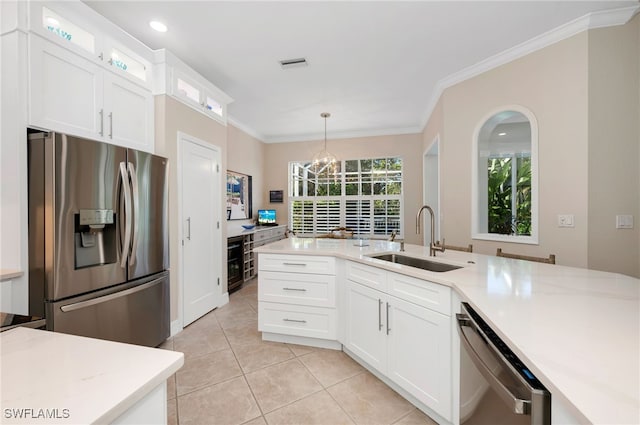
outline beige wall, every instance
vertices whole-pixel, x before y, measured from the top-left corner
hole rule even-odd
[[[404,237],[407,243],[420,243],[415,229],[415,215],[422,202],[422,134],[413,134],[411,135],[401,135],[329,140],[326,149],[341,159],[348,159],[371,158],[389,156],[399,156],[403,158],[404,209],[403,213]],[[267,144],[265,151],[265,191],[274,190],[283,190],[285,194],[284,204],[270,204],[277,210],[278,220],[281,224],[288,220],[288,198],[287,194],[288,186],[288,162],[308,160],[322,148],[323,140],[314,142],[303,142]]]
[[[227,127],[227,137],[229,149],[227,155],[227,169],[252,176],[252,194],[253,218],[257,220],[257,210],[263,208],[267,207],[266,202],[268,202],[268,192],[265,188],[264,175],[264,164],[265,144],[241,130],[229,124]],[[230,225],[238,225],[246,221],[235,221],[227,223]]]
[[[639,179],[640,132],[638,128],[640,105],[640,43],[638,37],[640,30],[640,15],[626,25],[589,31],[589,145],[588,260],[589,268],[619,272],[640,277],[640,262],[638,258],[640,247],[640,192]],[[616,214],[631,214],[635,217],[634,229],[615,229],[615,218]]]
[[[506,251],[538,256],[556,255],[559,264],[617,272],[640,277],[640,97],[640,16],[626,25],[584,32],[453,86],[444,91],[429,119],[422,136],[423,150],[427,149],[436,135],[440,136],[442,234],[451,244],[462,245],[473,242],[475,251],[493,256],[498,246]],[[471,240],[471,157],[473,132],[483,117],[500,107],[513,104],[525,106],[537,117],[539,135],[539,245],[530,245]],[[634,230],[615,230],[615,214],[632,214],[636,220]],[[557,214],[574,214],[575,228],[557,228]]]
[[[155,115],[156,153],[169,158],[170,168],[169,202],[170,226],[170,269],[171,291],[171,321],[178,319],[179,307],[178,293],[181,283],[181,274],[179,258],[180,242],[178,215],[178,178],[177,174],[178,154],[178,132],[184,133],[209,143],[220,148],[221,154],[223,176],[226,169],[227,141],[227,130],[223,125],[168,96],[160,95],[155,97]],[[216,254],[221,256],[223,292],[226,292],[227,271],[226,266],[226,227],[222,226],[223,232],[221,246],[216,250]],[[221,195],[222,217],[226,216],[224,209],[226,209],[224,179],[220,190]],[[216,278],[212,277],[212,281]]]
[[[551,253],[555,253],[560,264],[587,267],[587,177],[587,34],[582,33],[453,86],[445,90],[423,133],[423,145],[425,149],[436,134],[440,134],[442,236],[451,244],[462,245],[473,243],[476,252],[494,255],[500,245],[505,251],[545,257]],[[539,134],[539,245],[528,245],[476,240],[471,240],[471,168],[472,140],[475,128],[488,114],[504,106],[517,104],[526,107],[537,117]],[[575,228],[557,228],[557,214],[575,214]]]

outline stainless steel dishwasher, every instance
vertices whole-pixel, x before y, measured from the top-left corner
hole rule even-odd
[[[460,368],[460,422],[466,425],[479,424],[504,425],[535,424],[551,424],[551,395],[542,384],[477,313],[467,303],[462,302],[462,313],[456,315],[461,343]]]

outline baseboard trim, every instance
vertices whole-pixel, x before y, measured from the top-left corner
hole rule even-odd
[[[264,341],[268,341],[284,343],[302,345],[337,350],[342,350],[342,345],[339,341],[314,338],[279,334],[266,332],[262,332],[262,338]]]
[[[176,335],[182,331],[183,329],[182,322],[178,319],[173,321],[172,321],[170,325],[170,336],[172,337]]]

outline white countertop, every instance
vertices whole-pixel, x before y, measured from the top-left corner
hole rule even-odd
[[[241,236],[254,233],[258,231],[262,231],[267,230],[274,229],[282,227],[286,227],[286,223],[273,226],[256,226],[252,229],[247,230],[239,225],[228,225],[227,232],[227,236],[228,238],[232,237]],[[249,224],[247,223],[241,223],[244,224]]]
[[[604,424],[640,424],[640,280],[618,274],[454,251],[438,253],[435,260],[463,266],[464,268],[443,273],[430,272],[370,258],[371,253],[398,251],[399,243],[371,240],[368,247],[354,246],[354,240],[290,238],[255,249],[260,253],[328,255],[360,262],[449,286],[473,306],[550,391],[553,399],[559,397],[576,415],[591,423]],[[415,245],[405,245],[405,256],[428,257],[428,248]]]
[[[20,270],[16,269],[0,269],[0,281],[7,280],[22,276],[23,274],[24,273]]]
[[[1,399],[2,423],[71,423],[75,424],[110,423],[177,371],[184,363],[183,353],[26,328],[16,328],[0,334]],[[17,420],[6,416],[6,409],[58,409],[58,416],[63,417],[63,409],[68,409],[68,418],[55,420],[29,419]]]

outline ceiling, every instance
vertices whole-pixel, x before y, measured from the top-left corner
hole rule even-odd
[[[421,131],[434,100],[438,82],[451,75],[591,12],[639,5],[637,1],[373,1],[280,1],[104,1],[84,0],[89,6],[153,49],[167,48],[235,100],[228,109],[231,122],[265,142],[309,140],[322,138],[324,130],[323,111],[332,113],[327,123],[328,138],[384,134],[416,133]],[[307,58],[308,66],[282,70],[279,60],[302,57]],[[170,29],[160,34],[149,27],[149,20],[162,20]]]

